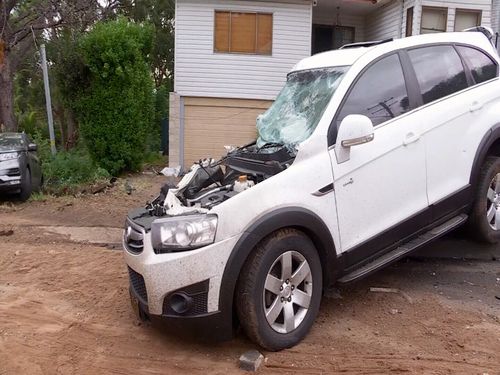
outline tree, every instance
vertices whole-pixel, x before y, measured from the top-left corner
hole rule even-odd
[[[86,19],[94,20],[105,11],[98,0],[61,0],[57,1],[47,0],[0,0],[0,123],[9,131],[17,131],[17,126],[14,113],[14,76],[19,66],[29,54],[34,52],[35,46],[34,39],[38,38],[44,31],[49,34],[63,25],[78,24],[87,24]],[[111,2],[105,7],[116,6],[115,2]]]
[[[147,22],[153,25],[154,29],[154,36],[151,54],[151,64],[156,88],[163,86],[170,88],[172,85],[174,66],[174,31],[175,9],[175,0],[116,0],[120,2],[119,8],[125,16],[137,22]]]
[[[82,135],[86,146],[95,162],[113,175],[125,170],[133,170],[139,168],[145,154],[148,135],[151,131],[154,117],[154,87],[149,64],[149,57],[152,41],[152,30],[148,25],[138,24],[120,18],[115,21],[97,23],[93,29],[84,35],[77,53],[83,57],[83,68],[75,67],[83,72],[79,77],[84,77],[88,74],[87,79],[83,79],[77,92],[76,107]]]
[[[154,36],[150,55],[151,69],[154,78],[156,90],[156,112],[154,126],[150,134],[150,138],[149,143],[152,149],[159,149],[161,133],[161,124],[163,119],[168,118],[169,106],[169,97],[168,93],[173,90],[174,68],[174,52],[175,0],[115,0],[120,3],[117,8],[120,13],[128,18],[137,22],[148,22],[153,26]]]

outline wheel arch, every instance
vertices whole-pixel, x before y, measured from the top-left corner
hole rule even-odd
[[[500,122],[491,127],[488,131],[484,136],[480,143],[475,156],[472,167],[470,177],[470,185],[475,189],[477,185],[481,169],[481,167],[485,161],[488,156],[495,156],[500,157]]]
[[[225,268],[222,278],[219,300],[219,310],[225,314],[227,319],[233,319],[233,304],[236,285],[240,272],[249,256],[258,244],[265,238],[278,230],[286,228],[293,228],[301,231],[311,239],[317,249],[322,265],[324,286],[329,286],[335,279],[335,275],[342,270],[338,264],[338,260],[333,239],[328,228],[321,218],[311,211],[298,207],[290,207],[278,209],[259,218],[250,225],[245,230],[232,251]]]

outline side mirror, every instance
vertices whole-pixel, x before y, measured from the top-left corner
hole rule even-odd
[[[38,148],[36,144],[32,143],[31,142],[28,146],[28,151],[37,151]]]
[[[348,161],[350,158],[350,153],[351,147],[359,145],[373,141],[374,137],[373,126],[371,119],[363,115],[349,115],[344,118],[339,127],[335,150],[336,157],[339,164]]]

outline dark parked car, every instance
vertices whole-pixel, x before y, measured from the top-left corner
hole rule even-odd
[[[0,192],[5,192],[16,193],[23,202],[30,198],[32,191],[38,191],[42,185],[43,179],[40,163],[37,153],[37,145],[31,142],[27,135],[23,133],[0,133]]]

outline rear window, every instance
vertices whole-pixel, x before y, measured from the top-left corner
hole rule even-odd
[[[408,52],[416,73],[424,103],[426,104],[462,90],[468,87],[465,71],[460,57],[452,46],[444,46],[436,46],[413,49]]]
[[[476,83],[484,82],[497,77],[498,73],[498,68],[496,63],[488,56],[484,53],[476,49],[462,46],[458,46],[457,48],[462,56],[466,61],[471,70],[471,72]]]

